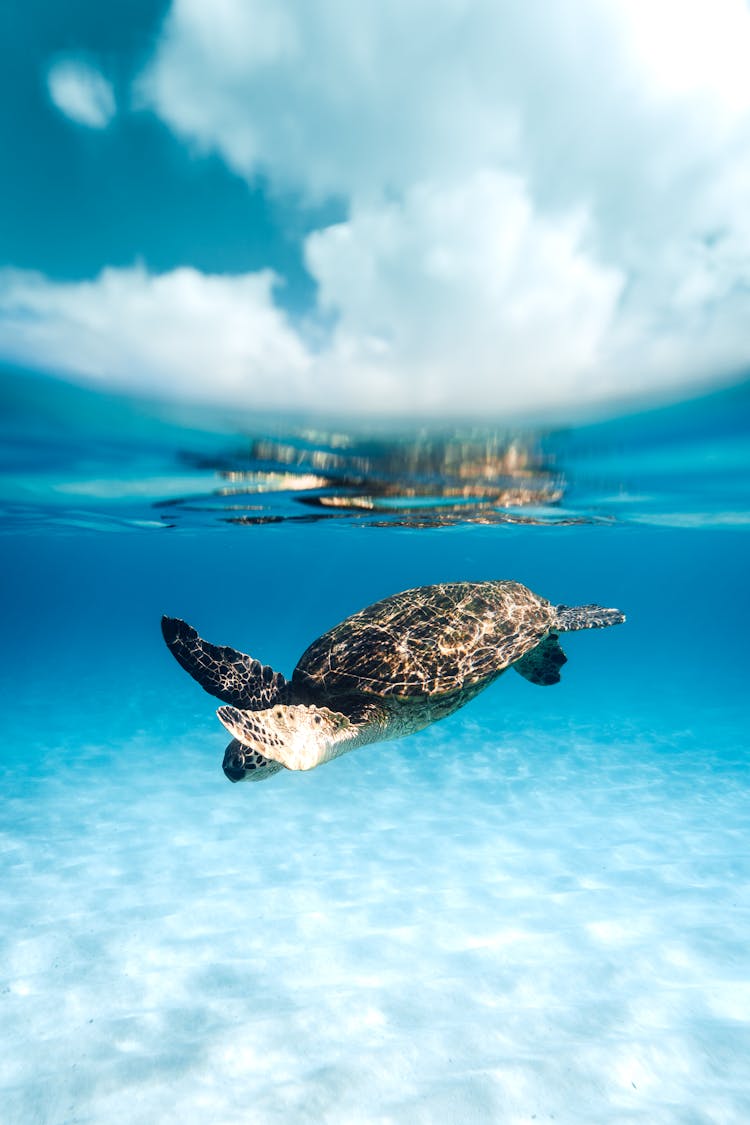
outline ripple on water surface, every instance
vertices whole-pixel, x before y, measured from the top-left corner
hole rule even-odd
[[[7,376],[0,384],[3,449],[0,458],[0,495],[4,530],[44,525],[82,529],[199,527],[335,520],[386,527],[431,528],[456,525],[642,523],[672,526],[743,526],[750,522],[746,483],[750,466],[750,383],[691,403],[651,410],[610,421],[544,428],[501,425],[402,426],[229,416],[208,410],[197,415],[62,387],[35,378]]]

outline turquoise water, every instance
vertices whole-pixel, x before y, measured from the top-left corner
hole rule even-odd
[[[0,1098],[4,1122],[37,1123],[449,1122],[745,1122],[750,1119],[750,828],[747,673],[750,500],[750,386],[609,421],[534,432],[482,425],[439,429],[347,426],[342,421],[189,415],[8,374],[2,384],[2,866],[0,885]],[[406,740],[363,748],[307,774],[281,773],[261,785],[230,785],[220,770],[226,735],[215,717],[215,703],[176,664],[160,640],[161,613],[184,617],[211,641],[233,645],[288,674],[308,642],[346,615],[391,592],[427,582],[494,577],[516,578],[556,603],[598,602],[625,610],[626,626],[566,636],[562,683],[543,690],[509,674],[451,718]]]

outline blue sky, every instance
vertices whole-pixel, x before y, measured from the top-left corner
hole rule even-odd
[[[129,267],[138,259],[158,274],[188,264],[208,273],[238,273],[270,266],[287,280],[286,298],[292,307],[307,306],[313,297],[313,286],[302,261],[301,237],[319,221],[292,198],[272,197],[263,181],[252,185],[229,169],[217,154],[199,157],[149,111],[129,112],[132,85],[153,51],[169,4],[160,0],[131,0],[126,4],[105,6],[85,0],[63,5],[37,0],[4,5],[0,17],[4,48],[2,73],[7,111],[0,115],[0,134],[5,170],[0,180],[0,264],[41,271],[58,280],[91,278],[107,265]],[[46,77],[57,59],[91,64],[106,74],[120,109],[107,130],[85,128],[60,112],[51,100]]]
[[[134,0],[126,5],[14,1],[1,13],[4,172],[0,182],[0,361],[93,385],[199,401],[419,414],[535,412],[576,403],[611,405],[630,395],[683,394],[708,382],[743,377],[750,366],[750,9],[744,0],[597,0],[519,5],[488,0],[363,0],[353,5],[340,0]]]

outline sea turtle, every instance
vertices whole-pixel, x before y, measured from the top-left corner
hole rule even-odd
[[[615,625],[626,620],[620,611],[593,605],[557,607],[514,580],[452,582],[415,588],[385,598],[352,615],[313,642],[302,655],[289,682],[280,673],[231,648],[214,646],[201,639],[193,628],[177,618],[162,618],[164,640],[177,660],[204,689],[224,702],[216,714],[234,738],[224,755],[223,771],[231,781],[264,779],[280,769],[307,770],[364,744],[401,737],[419,730],[462,707],[511,666],[533,684],[556,684],[566,659],[558,642],[559,632]]]

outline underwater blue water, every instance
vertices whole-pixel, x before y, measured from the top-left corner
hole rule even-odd
[[[489,427],[362,431],[337,421],[186,415],[8,373],[0,402],[2,801],[0,808],[0,1120],[20,1123],[461,1122],[745,1122],[750,1120],[750,756],[748,734],[748,574],[750,570],[750,389],[747,385],[687,403],[532,433]],[[493,577],[515,578],[556,603],[600,602],[626,611],[625,626],[563,637],[568,660],[559,685],[541,689],[510,673],[452,717],[406,740],[366,747],[304,775],[284,771],[261,785],[229,785],[220,768],[226,737],[211,699],[176,665],[159,636],[161,613],[185,617],[207,638],[248,651],[287,674],[312,638],[368,602],[416,584]]]

